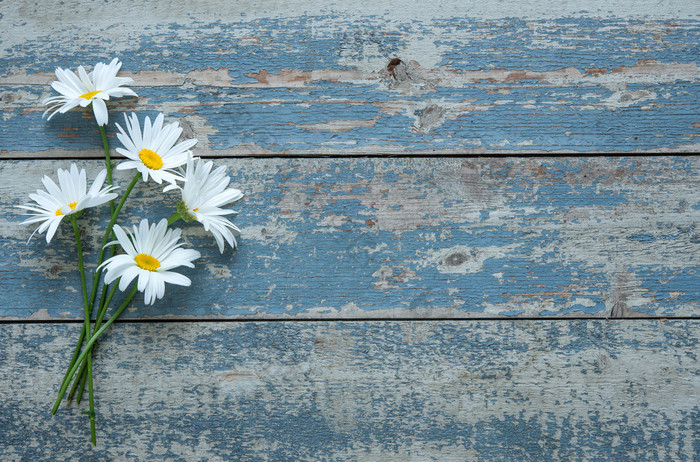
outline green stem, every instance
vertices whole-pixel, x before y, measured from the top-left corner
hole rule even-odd
[[[84,327],[85,337],[89,343],[91,339],[90,320],[91,312],[88,300],[84,266],[80,233],[75,216],[71,215],[71,223],[75,234],[78,257],[78,267],[80,272],[84,306]],[[92,372],[90,356],[88,356],[87,366],[88,366],[87,374],[89,386],[89,401],[91,434],[91,438],[94,446],[96,440],[95,431],[95,427],[94,400],[92,382]]]
[[[115,282],[112,287],[107,298],[105,303],[101,306],[98,312],[96,319],[95,329],[99,329],[102,323],[108,307],[116,291],[118,284]]]
[[[87,363],[88,391],[90,410],[89,414],[90,421],[91,441],[94,447],[96,445],[96,440],[95,417],[93,395],[93,385],[92,364],[91,360],[92,356],[92,349],[91,347],[87,356]]]
[[[168,218],[168,226],[170,226],[181,218],[180,214],[177,212]]]
[[[113,186],[112,172],[112,168],[109,150],[109,146],[104,126],[100,125],[99,128],[101,134],[105,155],[105,159],[107,174],[107,180],[110,186]],[[110,200],[110,214],[113,215],[114,213],[114,200]]]
[[[95,329],[99,328],[106,309],[108,307],[115,290],[116,290],[116,285],[112,290],[110,296],[109,301],[105,302],[110,284],[104,284],[101,291],[99,305],[100,308],[98,316],[96,318],[96,324]],[[85,381],[87,377],[83,375],[85,371],[85,363],[84,363],[79,372],[79,376],[82,376],[79,385],[79,391],[77,397],[77,403],[80,403],[84,389]],[[72,387],[68,396],[68,400],[71,400],[76,390],[76,386],[78,385],[77,380],[73,387]],[[114,256],[116,252],[116,246],[111,246],[110,253],[110,258]]]
[[[79,228],[77,224],[77,221],[74,215],[70,215],[70,220],[75,234],[78,258],[78,268],[80,273],[83,292],[84,310],[86,315],[89,315],[89,308],[88,301],[84,266],[82,248]],[[85,320],[86,327],[89,332],[89,324],[90,320],[89,316]]]
[[[134,286],[127,298],[111,317],[106,322],[101,328],[95,331],[91,338],[86,344],[82,352],[79,356],[76,363],[70,370],[67,377],[73,377],[77,370],[80,364],[86,357],[91,350],[91,348],[97,339],[118,317],[130,303],[137,291],[138,285],[134,283]],[[61,385],[59,392],[59,395],[52,409],[52,414],[55,414],[65,393],[69,383],[69,380],[65,380]]]
[[[105,247],[112,233],[112,230],[121,209],[130,193],[138,181],[140,174],[137,172],[126,190],[112,215],[103,239],[98,258],[97,267],[95,271],[90,299],[90,306],[93,306],[95,301],[97,291],[97,287],[101,270],[99,267],[102,263],[104,258],[104,253]]]
[[[62,382],[68,381],[68,375],[70,370],[75,363],[80,353],[81,348],[85,335],[85,330],[83,326],[81,329],[79,338],[77,343],[71,360],[65,374]]]
[[[105,302],[110,284],[104,284],[101,291],[99,305],[100,309],[99,313],[103,314],[96,317],[97,322],[95,328],[95,329],[99,328],[106,309],[109,305],[110,301]],[[79,386],[79,391],[77,397],[77,403],[80,403],[84,389],[86,376],[84,375],[85,367],[85,362],[79,371],[79,376],[82,376]],[[76,383],[71,389],[68,396],[68,400],[70,401],[76,390],[77,381]],[[114,256],[116,252],[116,246],[112,246],[110,252],[110,258]],[[110,300],[112,298],[115,288],[111,291]],[[105,310],[101,310],[103,306]]]
[[[77,388],[78,392],[76,401],[79,405],[81,401],[87,377],[85,370],[86,364],[84,361],[78,373],[78,378],[79,376],[81,381],[75,380],[74,385],[72,386],[67,399],[70,401],[74,395]],[[99,305],[101,315],[98,315],[96,319],[97,321],[95,329],[99,328],[105,311],[109,304],[114,293],[114,290],[111,291],[110,300],[105,303],[106,296],[109,290],[109,284],[104,284],[101,291]],[[110,251],[110,258],[116,254],[116,246],[111,246]],[[94,306],[94,298],[92,300],[91,306]],[[96,273],[95,278],[98,278],[99,273]],[[90,295],[94,297],[94,293]]]
[[[73,384],[66,400],[71,401],[75,393],[79,389],[78,396],[77,394],[76,403],[78,404],[81,402],[85,384],[87,377],[86,369],[87,365],[85,360],[81,365],[75,380],[74,379]]]
[[[104,317],[118,286],[117,284],[114,284],[109,292],[109,294],[105,300],[107,292],[103,290],[103,296],[101,300],[100,308],[96,317],[96,322],[94,328],[95,330],[99,329],[104,319]],[[69,393],[68,397],[69,401],[79,386],[77,398],[76,397],[77,404],[81,401],[85,383],[87,376],[85,373],[86,363],[83,362],[78,372],[78,377],[81,377],[80,382],[78,380],[74,380],[74,384]],[[92,347],[93,351],[94,347]]]

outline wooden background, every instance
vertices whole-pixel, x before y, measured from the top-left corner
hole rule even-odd
[[[226,2],[95,1],[0,2],[0,395],[0,451],[3,460],[396,460],[699,460],[700,444],[700,370],[698,363],[700,220],[699,166],[700,24],[697,5],[686,1],[484,2],[466,7],[462,2]],[[84,404],[49,412],[81,325],[81,299],[71,231],[65,224],[50,244],[32,234],[18,209],[40,185],[40,178],[76,162],[93,176],[102,168],[101,142],[90,112],[74,111],[47,121],[41,117],[56,67],[93,66],[119,56],[138,96],[109,103],[108,136],[116,148],[115,125],[128,110],[181,122],[186,137],[200,140],[194,152],[227,166],[234,184],[246,193],[235,222],[242,230],[239,249],[221,254],[200,226],[185,226],[185,241],[202,252],[189,289],[168,286],[166,297],[149,308],[138,298],[101,342],[95,360],[98,448],[91,448]],[[119,221],[124,225],[172,215],[177,197],[162,197],[152,185],[140,184]],[[81,222],[89,263],[94,262],[106,211],[93,210]]]

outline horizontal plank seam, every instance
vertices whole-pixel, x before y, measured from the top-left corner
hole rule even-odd
[[[272,155],[261,154],[206,156],[206,159],[271,159],[275,160],[296,159],[351,159],[374,158],[378,159],[427,158],[451,158],[456,159],[463,158],[467,159],[480,158],[494,158],[498,159],[511,158],[545,159],[552,158],[597,158],[606,157],[611,158],[644,157],[670,158],[679,156],[700,157],[700,152],[665,152],[661,153],[639,152],[573,152],[561,153],[557,152],[545,153],[520,153],[513,151],[505,151],[501,153],[448,154],[440,153],[429,154],[425,153],[410,154],[404,153],[396,154],[306,154]],[[69,158],[50,156],[34,156],[30,158],[21,156],[11,156],[0,155],[0,160],[32,161],[71,160]],[[77,160],[103,160],[105,156],[85,156]],[[122,156],[114,156],[112,160],[122,160]]]
[[[460,318],[345,318],[310,318],[288,319],[213,319],[207,318],[201,319],[193,317],[173,319],[144,318],[136,319],[121,319],[114,322],[117,324],[164,323],[295,323],[352,322],[478,322],[484,321],[493,322],[556,321],[643,321],[656,320],[661,322],[682,320],[687,321],[700,321],[700,316],[650,316],[628,317],[560,317],[519,317],[515,318],[501,317],[470,318],[466,317]],[[0,320],[0,325],[13,324],[83,324],[82,319],[50,320]]]

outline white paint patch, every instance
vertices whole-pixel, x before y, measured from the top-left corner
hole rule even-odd
[[[342,226],[348,219],[348,217],[336,214],[331,215],[325,215],[322,219],[318,221],[318,226],[323,227],[327,227],[336,228]]]
[[[504,273],[500,272],[498,273],[493,273],[492,276],[497,279],[500,285],[502,285],[504,281]]]
[[[398,284],[407,282],[411,280],[420,280],[424,278],[417,276],[415,271],[406,267],[401,265],[393,267],[386,265],[382,265],[379,269],[372,273],[372,276],[377,279],[374,282],[374,288],[383,290],[392,289],[398,289],[402,288]]]
[[[255,374],[251,372],[241,371],[232,371],[220,377],[219,382],[221,388],[230,393],[238,395],[248,395],[253,393],[256,389],[265,383]]]
[[[280,244],[293,244],[298,234],[297,232],[288,230],[286,226],[274,223],[271,223],[265,226],[261,225],[247,226],[241,228],[241,235],[247,240],[253,240],[263,242],[269,242],[271,239]]]
[[[312,307],[309,307],[306,311],[311,314],[335,314],[339,312],[339,311],[340,310],[330,306],[316,306]]]
[[[397,50],[389,50],[377,43],[375,38],[362,34],[359,29],[355,31],[356,36],[352,43],[346,44],[340,51],[340,58],[337,63],[342,66],[351,67],[370,74],[387,67],[389,58],[401,58],[404,62],[415,61],[424,69],[429,69],[438,66],[443,60],[444,52],[450,49],[447,45],[435,45],[443,37],[428,34],[418,36],[408,35],[401,37],[406,44]]]
[[[631,106],[643,101],[653,100],[657,98],[657,94],[654,92],[642,90],[636,91],[617,91],[607,98],[602,100],[602,103],[607,106],[614,108],[622,108]]]
[[[367,251],[368,254],[373,254],[381,251],[388,247],[386,243],[378,243],[376,246],[372,247],[366,247],[368,246],[361,247],[361,249]]]
[[[490,146],[493,147],[499,148],[500,147],[504,147],[511,144],[508,139],[503,139],[502,141],[495,143],[491,143]]]
[[[373,72],[384,68],[387,64],[386,52],[384,52],[380,49],[378,44],[367,41],[356,40],[355,42],[360,48],[354,48],[351,46],[344,47],[340,52],[340,57],[337,62],[341,66],[353,68],[366,72]]]
[[[421,36],[419,37],[410,36],[406,38],[407,44],[399,53],[398,58],[406,60],[415,60],[424,68],[433,68],[438,66],[444,59],[444,53],[450,49],[447,45],[436,45],[436,42],[444,37],[434,36]]]
[[[225,265],[209,264],[205,266],[205,267],[208,272],[214,277],[218,279],[231,279],[233,276],[229,267]]]
[[[586,307],[592,307],[596,306],[596,303],[592,300],[588,298],[584,298],[578,297],[571,302],[571,305],[575,306],[576,305],[580,305]]]
[[[74,3],[57,0],[49,0],[39,4],[27,3],[20,7],[7,3],[0,11],[11,19],[20,19],[56,23],[56,18],[60,18],[60,24],[81,24],[89,18],[93,21],[101,20],[114,26],[129,24],[136,26],[151,26],[164,22],[169,22],[189,25],[198,21],[250,21],[262,18],[305,17],[337,15],[350,19],[367,16],[378,16],[389,22],[394,21],[429,20],[439,18],[465,17],[483,19],[508,18],[548,18],[589,16],[602,17],[612,16],[646,18],[698,18],[697,2],[682,0],[599,0],[574,1],[546,0],[465,2],[461,0],[442,0],[430,3],[417,0],[390,0],[381,2],[362,0],[331,1],[323,0],[291,0],[267,2],[248,0],[233,2],[226,0],[210,0],[198,3],[195,9],[187,0],[177,0],[166,2],[133,1],[130,8],[125,8],[123,2],[109,2],[93,7],[87,7],[76,10]]]
[[[50,319],[49,311],[45,308],[40,308],[40,309],[33,312],[30,316],[25,319],[29,320],[33,320],[38,319],[40,320],[45,319]],[[63,312],[59,314],[63,315]],[[69,313],[64,314],[67,315],[71,313]]]

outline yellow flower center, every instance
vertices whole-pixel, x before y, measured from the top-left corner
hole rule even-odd
[[[142,148],[139,152],[139,157],[146,166],[147,167],[154,170],[159,170],[163,166],[163,162],[160,156],[155,152],[146,148]]]
[[[68,204],[68,205],[72,211],[73,210],[76,208],[77,204],[77,202],[73,202]],[[55,211],[56,216],[63,215],[62,208],[60,208]]]
[[[89,92],[79,96],[79,97],[84,99],[89,100],[95,96],[97,94],[101,92],[100,90],[94,90],[96,91]]]
[[[159,261],[151,255],[145,254],[138,254],[135,258],[136,265],[143,269],[149,271],[156,271],[161,265]]]
[[[198,211],[198,208],[194,208],[193,211],[196,212]]]

